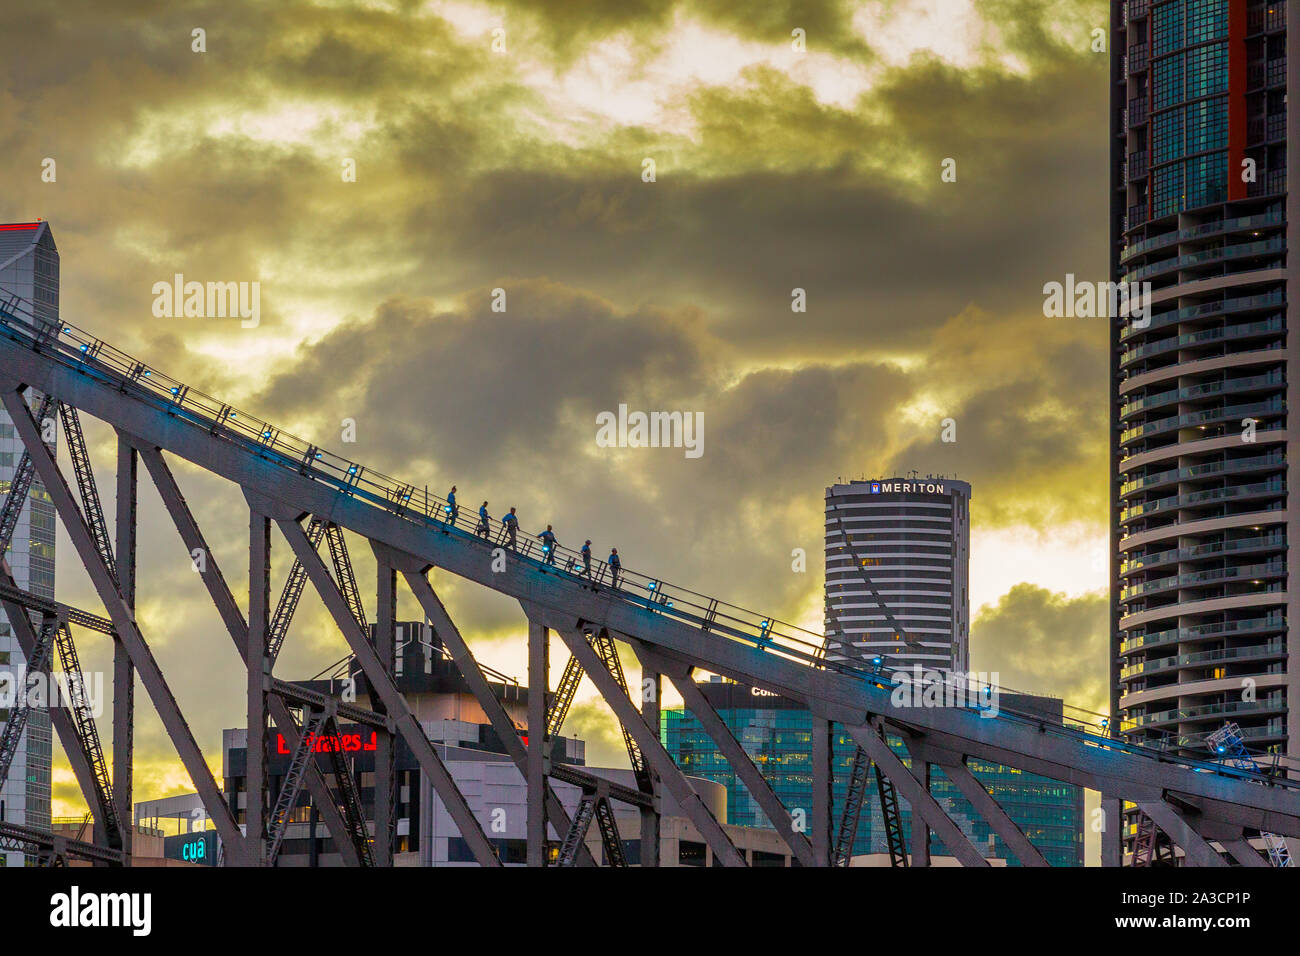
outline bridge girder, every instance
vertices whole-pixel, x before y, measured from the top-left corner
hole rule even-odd
[[[382,507],[313,477],[310,460],[293,470],[268,455],[253,455],[212,428],[145,401],[88,357],[63,356],[56,330],[42,330],[35,348],[13,333],[0,338],[0,389],[5,404],[110,619],[124,656],[114,675],[137,672],[235,861],[258,863],[264,856],[241,835],[134,617],[134,580],[122,581],[104,558],[103,531],[90,528],[20,394],[29,385],[107,423],[119,432],[119,465],[125,469],[142,457],[187,548],[204,548],[210,568],[201,580],[249,668],[249,706],[259,724],[267,713],[296,749],[301,731],[269,673],[262,622],[250,626],[232,598],[161,456],[164,450],[243,487],[253,513],[277,524],[381,701],[386,733],[406,740],[481,864],[501,865],[494,849],[392,679],[391,665],[363,628],[357,598],[341,589],[298,522],[309,514],[369,541],[390,573],[400,571],[427,611],[441,609],[444,637],[452,633],[452,656],[471,684],[487,683],[424,575],[434,567],[517,599],[525,608],[535,650],[554,630],[581,665],[663,784],[724,863],[743,866],[744,858],[663,749],[657,730],[658,701],[640,711],[583,635],[583,628],[601,629],[636,648],[648,672],[688,685],[693,668],[708,670],[804,703],[823,727],[841,723],[913,805],[921,837],[931,830],[968,866],[987,862],[928,792],[925,769],[931,762],[950,769],[957,785],[1024,862],[1041,866],[1041,857],[964,765],[968,757],[992,761],[1102,792],[1108,805],[1135,802],[1181,847],[1188,861],[1210,866],[1222,861],[1211,839],[1242,862],[1242,830],[1255,828],[1300,839],[1300,797],[1291,789],[1213,773],[1030,717],[993,718],[959,708],[905,708],[894,705],[888,687],[751,636],[711,617],[705,625],[515,554],[502,572],[490,567],[491,544],[455,529],[436,528],[395,500]],[[523,747],[511,729],[501,739],[530,784],[530,862],[544,860],[549,827],[567,833],[569,820],[547,780],[570,771],[549,767],[543,747]],[[134,474],[119,476],[117,559],[134,546]],[[305,781],[335,837],[345,823],[325,780],[311,760]],[[780,828],[801,861],[825,862],[827,835],[806,836]],[[731,737],[718,741],[773,815],[782,816]],[[901,734],[915,748],[911,770],[871,728],[874,723]],[[815,761],[815,789],[828,789],[829,760]],[[535,714],[545,727],[546,679],[541,678]],[[814,830],[827,824],[826,808],[814,806]],[[129,767],[115,760],[115,773],[129,789]],[[628,801],[654,807],[658,796],[642,793]],[[340,846],[345,862],[360,863],[362,857]],[[268,602],[259,599],[256,610],[261,622]],[[380,607],[381,626],[392,622]],[[392,598],[380,583],[379,598]]]

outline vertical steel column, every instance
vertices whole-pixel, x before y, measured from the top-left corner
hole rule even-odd
[[[1123,823],[1122,801],[1104,792],[1101,796],[1102,823],[1103,827],[1101,835],[1101,867],[1118,867],[1122,866]]]
[[[394,734],[383,731],[377,734],[375,751],[373,801],[374,835],[373,853],[376,866],[391,866],[393,862],[393,847],[395,832],[395,772],[396,740]],[[374,639],[376,651],[383,666],[390,675],[395,674],[396,636],[395,631],[396,607],[396,570],[382,555],[377,554],[377,606]],[[382,701],[371,702],[379,713],[387,713]]]
[[[270,518],[250,508],[249,595],[249,617],[247,659],[247,710],[246,833],[250,866],[264,866],[266,849],[267,763],[266,731],[267,695],[270,679],[268,646],[270,595]]]
[[[547,699],[549,686],[549,631],[545,626],[529,620],[528,665],[529,683],[528,706],[527,796],[527,865],[531,867],[544,867],[546,863],[547,814],[545,805],[546,787],[546,775],[549,765],[547,749],[550,744],[546,734]]]
[[[923,815],[916,806],[912,806],[911,865],[915,867],[927,867],[931,866],[930,849],[930,829]],[[919,761],[913,758],[912,772],[926,793],[930,793],[931,775],[931,764],[927,761]]]
[[[811,814],[812,842],[814,858],[817,866],[829,866],[832,841],[831,830],[831,812],[833,777],[833,723],[825,718],[814,716],[812,720],[812,759],[813,788]]]
[[[113,792],[122,834],[122,848],[129,866],[133,829],[133,737],[135,673],[127,649],[119,638],[114,643],[113,680],[112,770]],[[138,460],[136,451],[119,436],[117,443],[115,550],[119,586],[128,607],[134,613],[136,601],[137,482]],[[96,821],[97,841],[100,824]]]
[[[640,867],[660,867],[661,815],[661,783],[657,773],[651,767],[650,775],[653,806],[640,808]],[[661,733],[661,708],[662,676],[659,672],[648,669],[643,666],[641,678],[642,691],[641,711],[647,723]]]

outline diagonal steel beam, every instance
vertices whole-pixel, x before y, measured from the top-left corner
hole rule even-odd
[[[964,866],[987,867],[988,862],[967,837],[889,747],[870,727],[845,725],[845,729],[894,783],[903,798],[908,801],[914,815],[920,815],[942,840],[949,850]]]
[[[218,563],[210,549],[160,450],[129,436],[124,436],[137,449],[190,556],[201,555],[199,574],[242,660],[247,663],[247,623],[225,580]],[[342,837],[345,832],[345,821],[323,773],[313,760],[308,763],[306,784],[331,836],[340,835],[334,842],[346,865],[359,866],[363,863],[351,843]],[[284,737],[288,748],[293,749],[298,746],[302,730],[284,700],[279,695],[272,695],[268,702],[268,709],[277,728]]]
[[[718,747],[732,769],[740,778],[746,789],[759,805],[775,829],[803,866],[811,867],[816,865],[811,843],[805,835],[794,830],[789,813],[725,722],[697,686],[691,676],[692,668],[675,664],[656,654],[640,641],[632,641],[632,647],[643,664],[668,676],[681,695],[687,708]]]
[[[291,759],[285,775],[279,795],[268,819],[269,844],[266,857],[268,866],[275,866],[281,847],[289,826],[289,818],[296,804],[306,777],[308,767],[313,761],[314,742],[319,736],[327,718],[327,712],[323,710],[315,711],[307,710],[302,734],[293,749]]]
[[[1161,798],[1160,800],[1137,801],[1138,808],[1155,822],[1166,835],[1184,852],[1187,863],[1194,866],[1211,867],[1227,867],[1227,863],[1209,844],[1183,817],[1176,809]]]
[[[1219,841],[1224,848],[1243,866],[1269,868],[1269,863],[1250,845],[1249,841],[1243,837],[1235,840],[1227,840]]]
[[[99,789],[93,767],[93,760],[86,743],[79,734],[71,713],[65,707],[49,708],[50,718],[86,803],[102,819],[108,819],[109,811],[99,805]],[[12,632],[26,660],[30,662],[35,654],[38,642],[38,636],[26,609],[21,605],[0,596],[0,603],[11,626]],[[17,589],[8,562],[0,557],[0,582]]]
[[[984,786],[973,774],[964,762],[940,765],[943,771],[1021,862],[1025,867],[1046,867],[1050,865],[1038,849],[1025,835],[1017,823],[1011,819]]]
[[[424,562],[407,555],[403,555],[376,545],[377,554],[382,550],[386,558],[401,571],[407,583],[489,721],[509,757],[522,774],[527,774],[527,749],[519,738],[513,722],[491,688],[466,642],[424,573],[415,569],[424,567]],[[566,833],[570,825],[570,816],[548,782],[546,786],[547,816],[558,833]],[[578,865],[595,866],[596,862],[584,844],[579,850]]]
[[[3,401],[63,524],[140,678],[204,804],[228,850],[242,861],[245,854],[242,834],[162,673],[134,619],[134,615],[120,591],[115,577],[98,551],[95,541],[53,456],[41,440],[40,432],[19,392],[4,390]]]
[[[283,517],[275,519],[352,650],[371,686],[386,706],[398,732],[402,735],[436,790],[475,858],[482,866],[502,866],[499,857],[450,773],[439,757],[366,635],[361,630],[343,594],[297,521]]]
[[[664,785],[716,854],[729,866],[746,866],[745,861],[725,831],[673,761],[659,740],[658,732],[650,728],[625,691],[605,666],[582,632],[575,626],[557,626],[548,620],[547,625],[553,627],[582,666],[620,722],[635,739],[642,753],[660,776]],[[537,609],[525,607],[531,617],[538,614]]]

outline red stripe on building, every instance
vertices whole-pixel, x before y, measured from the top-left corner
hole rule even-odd
[[[29,224],[0,224],[0,231],[17,231],[34,230],[38,228],[41,223],[31,223]]]

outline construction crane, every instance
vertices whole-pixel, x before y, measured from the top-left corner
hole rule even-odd
[[[1224,765],[1257,773],[1265,772],[1256,759],[1247,751],[1239,726],[1234,722],[1227,722],[1223,727],[1207,735],[1206,744]],[[1277,834],[1260,831],[1260,836],[1265,846],[1271,865],[1278,868],[1292,867],[1292,860],[1285,839]]]

